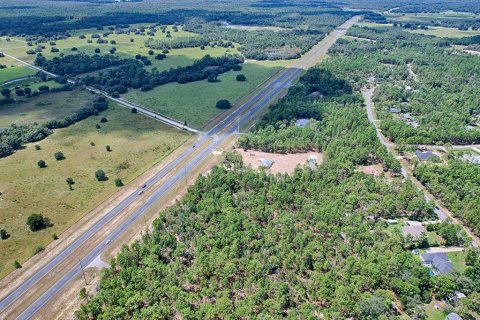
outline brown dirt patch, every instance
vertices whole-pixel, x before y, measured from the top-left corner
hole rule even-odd
[[[243,161],[245,166],[250,166],[257,171],[260,167],[260,160],[265,159],[272,160],[273,164],[269,170],[267,171],[273,174],[280,173],[285,173],[289,174],[293,173],[297,165],[301,166],[305,165],[310,156],[317,156],[317,165],[321,165],[323,162],[323,154],[318,152],[313,152],[290,154],[285,154],[269,153],[258,151],[246,151],[238,148],[234,150],[242,155]]]
[[[382,165],[378,164],[374,164],[376,165],[361,166],[357,168],[357,171],[362,172],[368,175],[379,176],[384,172]]]

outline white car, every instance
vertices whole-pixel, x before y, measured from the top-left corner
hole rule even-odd
[[[105,245],[106,243],[107,245],[111,243],[111,239],[109,239],[105,241]]]
[[[144,190],[141,190],[138,192],[138,196],[139,195],[143,194]]]

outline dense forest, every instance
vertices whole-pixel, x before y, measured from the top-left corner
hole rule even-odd
[[[454,156],[449,161],[448,165],[443,164],[423,163],[416,166],[414,173],[417,178],[456,215],[463,221],[478,235],[480,235],[480,221],[479,217],[480,207],[480,166],[463,160]]]
[[[329,114],[320,119],[330,134],[325,139],[326,162],[317,169],[297,168],[292,175],[279,174],[275,176],[243,167],[241,156],[236,153],[227,153],[222,164],[214,168],[208,176],[201,176],[180,201],[162,213],[141,240],[123,248],[103,275],[97,295],[87,298],[76,315],[78,319],[144,318],[155,319],[183,318],[188,319],[250,318],[331,319],[398,319],[402,311],[417,319],[423,319],[425,314],[420,306],[434,298],[446,298],[458,289],[470,295],[462,301],[460,313],[465,316],[474,312],[480,271],[478,254],[473,251],[471,265],[463,275],[454,274],[431,277],[418,258],[405,249],[410,247],[409,241],[400,234],[386,232],[384,218],[431,216],[433,210],[413,184],[396,179],[389,181],[351,170],[357,165],[358,157],[369,158],[382,152],[380,148],[368,149],[376,140],[364,113],[356,120],[348,115],[361,107],[355,103],[341,103],[333,100],[324,104],[322,111]],[[308,72],[280,103],[295,98],[299,103],[310,99],[303,87],[318,79],[347,86],[344,82],[322,69],[313,69]],[[262,131],[268,119],[277,119],[275,105],[264,118],[264,123],[254,131]]]
[[[381,129],[388,138],[397,143],[418,144],[468,144],[480,142],[480,131],[478,127],[480,108],[478,103],[480,74],[480,56],[469,55],[456,51],[453,46],[458,40],[439,38],[410,33],[398,28],[389,27],[377,28],[354,27],[349,30],[348,35],[356,38],[346,39],[338,42],[330,51],[334,57],[325,62],[325,67],[348,78],[358,88],[365,85],[369,77],[375,77],[375,82],[379,83],[374,99],[377,115],[381,120]]]

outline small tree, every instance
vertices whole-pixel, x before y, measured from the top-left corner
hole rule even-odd
[[[37,144],[38,145],[33,146],[36,148],[34,149],[38,151],[39,150],[41,150],[41,146]]]
[[[120,187],[124,186],[123,182],[120,178],[116,178],[118,179],[115,179],[115,185],[116,187]]]
[[[66,182],[70,190],[72,190],[72,185],[76,184],[74,183],[76,182],[72,179],[74,178],[69,177],[66,180]]]
[[[148,55],[154,55],[154,51],[153,50],[149,50],[148,53]]]
[[[16,260],[15,260],[13,265],[14,265],[15,268],[18,269],[22,267],[20,263]]]
[[[101,123],[105,123],[109,120],[105,117],[102,117],[100,120]]]
[[[207,79],[207,81],[212,83],[213,82],[217,82],[218,78],[217,79],[217,74],[210,74]]]
[[[106,150],[107,152],[111,152],[112,151],[110,145],[106,145]]]
[[[98,54],[101,52],[100,48],[95,48],[94,51],[97,55]]]
[[[5,88],[1,90],[1,94],[5,97],[10,97],[11,91],[10,89],[6,88]]]
[[[131,113],[137,113],[137,109],[136,108],[132,108],[131,111]]]
[[[98,170],[95,172],[95,176],[98,181],[104,181],[108,180],[108,179],[104,171],[102,170]]]
[[[57,161],[64,160],[65,158],[64,154],[60,151],[57,151],[54,155],[54,157]]]
[[[8,239],[9,236],[8,232],[4,229],[0,229],[0,239],[3,240]]]
[[[95,128],[96,126],[96,129],[101,129],[101,126],[98,124],[96,124]]]
[[[37,163],[38,167],[41,168],[45,168],[46,166],[46,162],[43,160],[39,160]]]
[[[56,233],[55,233],[53,234],[52,235],[52,239],[54,240],[58,240],[58,237]]]
[[[27,225],[29,226],[30,230],[35,232],[44,228],[47,226],[45,219],[42,214],[31,214],[27,219]]]
[[[230,104],[229,100],[223,99],[218,101],[217,100],[216,107],[216,108],[221,109],[227,109],[231,108],[231,102]]]
[[[241,82],[246,81],[246,76],[243,74],[239,74],[236,76],[236,80]]]

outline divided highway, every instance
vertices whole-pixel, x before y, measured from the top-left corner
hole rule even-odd
[[[119,216],[127,207],[142,200],[141,190],[136,190],[103,217],[26,281],[11,291],[7,296],[0,301],[0,318],[30,319],[64,287],[82,271],[76,259],[79,258],[83,265],[88,265],[107,248],[111,241],[118,239],[130,227],[180,182],[217,148],[237,130],[237,128],[248,123],[254,118],[258,111],[267,106],[273,98],[279,97],[302,73],[305,69],[315,64],[344,33],[361,18],[357,15],[332,32],[291,67],[282,71],[261,90],[241,106],[221,121],[213,128],[198,139],[194,145],[182,153],[146,182],[146,188],[151,194],[141,206],[131,214],[121,218],[119,225],[103,238],[96,241],[94,249],[89,251],[86,256],[79,256],[80,248],[91,241],[92,236],[107,229],[110,223]],[[31,302],[33,296],[40,293],[39,283],[46,275],[53,274],[59,275],[60,279],[54,283],[34,301],[25,307],[12,306],[17,302]],[[172,172],[175,173],[157,188],[153,186]],[[60,264],[67,260],[71,260],[69,267],[60,268]]]

